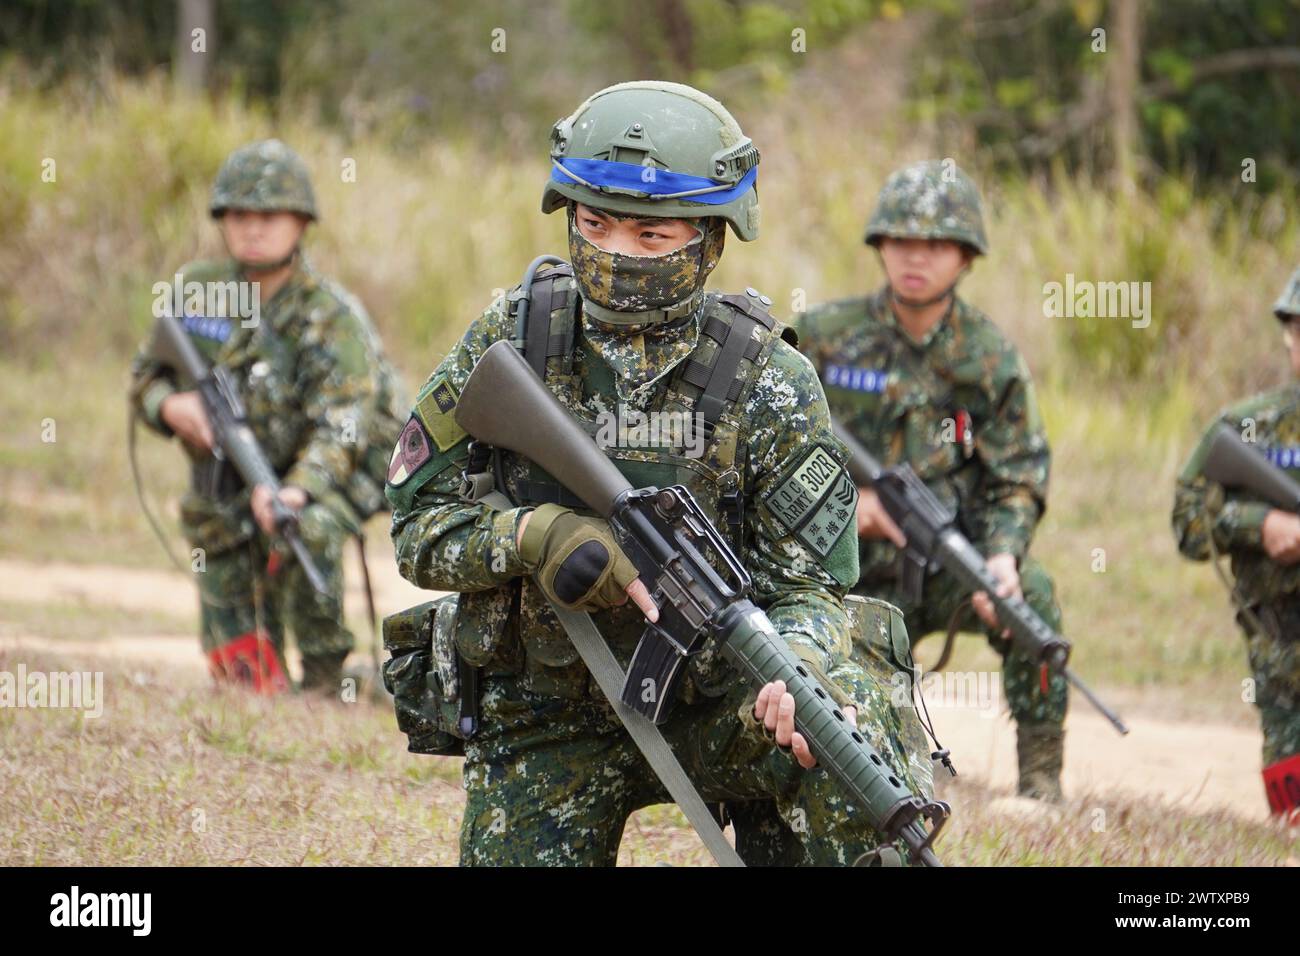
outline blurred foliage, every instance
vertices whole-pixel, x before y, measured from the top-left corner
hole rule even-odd
[[[1013,167],[1041,167],[1062,157],[1072,167],[1098,170],[1105,167],[1105,125],[1112,115],[1104,102],[1107,58],[1116,54],[1112,4],[1096,0],[987,0],[977,3],[940,3],[914,85],[917,115],[975,128],[979,144]],[[1143,153],[1161,169],[1191,173],[1199,180],[1240,185],[1243,158],[1255,158],[1259,186],[1274,188],[1300,151],[1300,0],[1175,0],[1141,3],[1141,58],[1138,103]],[[1287,64],[1267,64],[1262,50],[1293,50]],[[1106,29],[1106,52],[1094,52],[1094,29]],[[1091,120],[1072,125],[1086,111]]]
[[[563,108],[598,87],[624,79],[664,77],[697,84],[734,105],[754,102],[785,89],[814,59],[879,22],[908,18],[924,26],[906,67],[913,121],[957,131],[1011,169],[1042,168],[1063,158],[1069,168],[1099,173],[1108,169],[1106,74],[1115,52],[1115,0],[789,0],[593,0],[438,2],[423,0],[211,0],[217,18],[210,83],[213,89],[265,103],[274,115],[310,113],[351,137],[372,136],[407,145],[469,132],[510,152],[544,134]],[[1269,191],[1284,177],[1288,158],[1300,154],[1300,0],[1140,0],[1140,72],[1136,97],[1141,153],[1161,169],[1192,174],[1195,180],[1240,186],[1243,159],[1255,159],[1258,185]],[[177,32],[178,0],[7,0],[0,9],[0,63],[22,61],[28,78],[43,86],[99,76],[104,68],[135,76],[168,66]],[[876,78],[851,73],[842,78],[870,95]],[[1106,29],[1108,52],[1096,52],[1096,29]]]
[[[48,86],[68,78],[91,79],[104,67],[135,76],[170,63],[176,41],[178,6],[174,0],[6,0],[0,7],[0,52],[19,53],[38,81]],[[276,98],[281,88],[281,53],[285,37],[313,22],[336,14],[342,0],[218,0],[213,0],[216,36],[208,39],[208,48],[215,53],[211,82],[214,88],[243,90],[257,98]]]

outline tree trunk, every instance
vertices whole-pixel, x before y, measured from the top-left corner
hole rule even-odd
[[[215,53],[215,0],[177,0],[177,22],[176,45],[173,66],[174,79],[179,89],[198,94],[206,89],[210,72],[209,66]],[[196,36],[195,30],[203,32]]]
[[[1112,14],[1110,18],[1109,39],[1113,44],[1108,55],[1108,95],[1111,118],[1110,137],[1113,183],[1118,192],[1129,194],[1135,189],[1135,169],[1138,140],[1137,101],[1139,85],[1141,30],[1139,0],[1111,0]]]

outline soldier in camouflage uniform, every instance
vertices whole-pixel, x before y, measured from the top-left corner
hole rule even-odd
[[[603,89],[554,127],[543,212],[566,212],[572,265],[542,273],[532,287],[528,339],[539,341],[545,353],[525,351],[559,399],[594,436],[620,416],[673,412],[702,429],[703,445],[623,426],[604,450],[634,486],[685,484],[733,543],[753,578],[754,598],[801,657],[838,677],[857,703],[858,725],[904,779],[912,781],[911,729],[867,670],[850,661],[851,627],[841,598],[858,576],[850,508],[818,500],[810,526],[794,523],[772,497],[814,455],[840,475],[845,452],[829,431],[824,395],[811,367],[786,341],[758,292],[722,297],[703,288],[722,251],[727,226],[744,242],[757,237],[756,149],[723,106],[690,86],[638,81]],[[418,587],[456,591],[454,649],[480,672],[479,730],[464,741],[466,804],[461,833],[461,864],[612,865],[630,812],[670,798],[600,692],[545,598],[588,611],[624,669],[643,630],[649,597],[603,523],[528,459],[501,453],[502,490],[519,506],[500,512],[458,496],[470,439],[455,423],[456,396],[489,345],[515,336],[517,308],[530,291],[517,286],[476,318],[424,386],[390,463],[389,491],[399,572]],[[796,834],[803,861],[847,865],[882,842],[820,769],[793,725],[793,699],[778,682],[757,692],[708,648],[692,659],[663,732],[707,801],[776,801],[785,832],[760,841]],[[860,633],[889,635],[889,610],[872,604]]]
[[[1027,366],[1017,350],[990,319],[956,295],[955,286],[974,257],[988,252],[977,187],[949,161],[915,163],[894,173],[884,185],[864,241],[878,250],[888,284],[871,296],[836,301],[810,310],[798,327],[800,347],[818,369],[832,413],[886,466],[906,462],[957,517],[962,531],[986,557],[1005,594],[1019,592],[1050,627],[1061,630],[1051,577],[1027,550],[1045,505],[1050,454]],[[853,592],[878,597],[902,607],[914,643],[933,631],[980,623],[1003,660],[1003,680],[1010,710],[1018,725],[1019,794],[1059,802],[1067,692],[1065,678],[1051,674],[1015,649],[1001,631],[985,594],[969,597],[946,571],[927,577],[920,600],[902,592],[898,575],[901,535],[870,489],[859,489],[860,577]]]
[[[1239,402],[1221,414],[1186,463],[1178,478],[1172,519],[1180,553],[1193,560],[1206,560],[1226,552],[1230,557],[1239,622],[1243,628],[1263,732],[1263,772],[1270,803],[1277,813],[1294,813],[1300,809],[1300,516],[1278,509],[1235,489],[1230,491],[1204,477],[1201,470],[1214,432],[1221,422],[1242,434],[1294,479],[1300,479],[1300,384],[1293,382],[1286,387]],[[1293,374],[1300,377],[1300,271],[1296,269],[1273,309],[1283,328]]]
[[[248,144],[229,155],[215,181],[209,206],[232,256],[229,260],[191,263],[178,271],[185,293],[183,325],[204,357],[232,372],[254,434],[283,483],[281,499],[300,514],[300,535],[329,583],[326,595],[314,591],[296,562],[272,542],[271,496],[266,488],[246,489],[230,464],[211,455],[212,433],[196,391],[182,391],[173,373],[154,360],[147,345],[135,359],[132,398],[138,417],[161,436],[179,436],[191,460],[193,480],[181,503],[182,528],[193,550],[201,610],[201,643],[215,678],[251,682],[263,691],[284,686],[282,655],[285,624],[291,624],[302,656],[304,688],[337,693],[343,662],[354,642],[343,620],[342,548],[347,537],[358,534],[364,519],[384,505],[382,490],[388,451],[401,423],[393,409],[398,385],[366,310],[350,293],[314,272],[299,248],[300,236],[318,214],[305,163],[278,139]],[[188,298],[190,289],[220,289],[226,305],[196,301]],[[254,316],[240,313],[254,282],[261,308]]]

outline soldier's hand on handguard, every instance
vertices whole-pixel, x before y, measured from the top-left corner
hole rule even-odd
[[[257,524],[265,534],[272,535],[277,531],[272,503],[272,493],[267,485],[257,485],[251,495],[250,506]],[[286,486],[280,489],[279,500],[292,511],[299,511],[306,506],[308,499],[307,492],[300,488],[292,486]]]
[[[790,750],[801,767],[808,769],[815,767],[817,762],[804,737],[793,728],[797,701],[787,690],[784,681],[778,680],[764,685],[760,690],[755,703],[754,717],[764,725],[769,737],[773,738],[779,747]],[[856,726],[856,707],[846,706],[842,709],[849,722]]]
[[[880,539],[888,539],[900,548],[906,547],[906,537],[884,508],[876,492],[871,487],[860,487],[856,511],[858,536],[863,538]]]
[[[545,504],[524,515],[519,528],[517,543],[520,556],[534,574],[547,596],[565,608],[586,610],[605,609],[625,604],[630,597],[650,622],[658,621],[658,610],[646,587],[639,579],[635,568],[618,545],[607,522],[578,515],[570,509],[552,504]]]
[[[1267,554],[1275,562],[1284,565],[1293,564],[1300,560],[1300,517],[1295,514],[1277,509],[1273,509],[1268,512],[1262,526],[1262,543]]]
[[[187,444],[200,451],[212,451],[214,438],[200,394],[196,391],[184,391],[171,394],[164,399],[159,408],[159,414],[163,422],[179,437]]]
[[[991,555],[986,561],[986,566],[989,571],[1000,583],[997,593],[1000,598],[1023,597],[1016,559],[1014,555],[1006,553]],[[986,592],[980,591],[972,595],[972,605],[977,615],[990,627],[998,625],[997,615],[993,604]],[[1003,637],[1010,637],[1010,630],[1003,630]]]

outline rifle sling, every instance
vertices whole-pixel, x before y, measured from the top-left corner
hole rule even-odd
[[[566,610],[548,599],[549,604],[603,693],[636,745],[706,846],[719,866],[741,867],[745,865],[723,834],[717,822],[659,730],[650,720],[622,703],[621,697],[625,674],[588,613]],[[475,501],[498,510],[506,510],[514,506],[505,495],[492,490]]]

